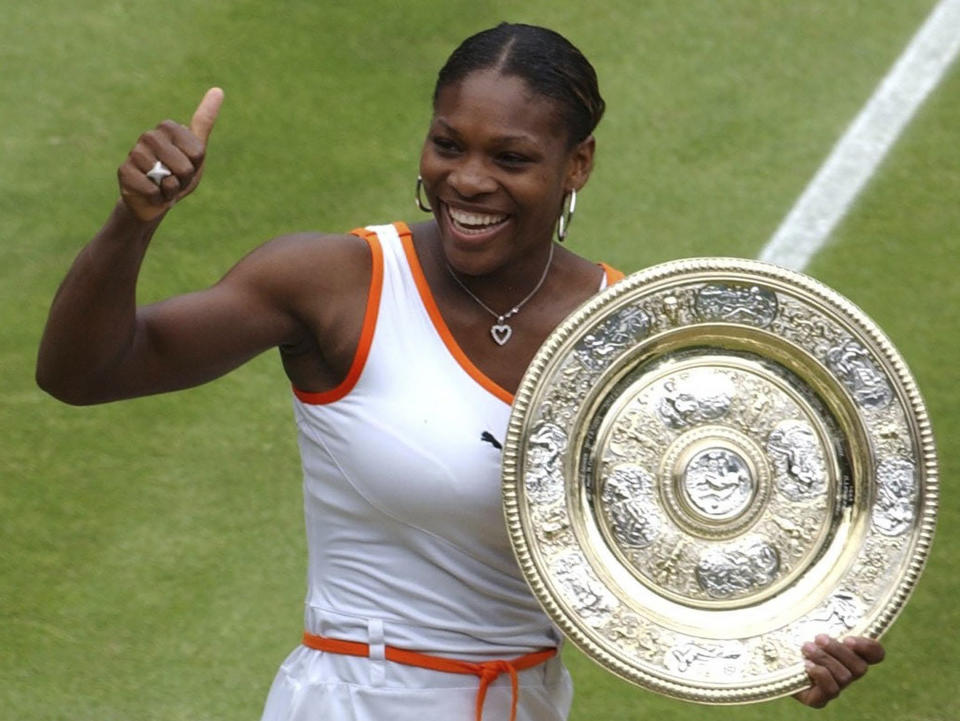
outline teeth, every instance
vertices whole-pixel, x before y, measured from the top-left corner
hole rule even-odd
[[[450,217],[459,225],[475,228],[493,225],[503,222],[508,217],[504,214],[485,214],[469,212],[452,208],[448,206]]]

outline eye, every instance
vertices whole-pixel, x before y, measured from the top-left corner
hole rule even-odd
[[[437,151],[442,154],[447,155],[455,154],[459,151],[459,147],[456,142],[447,137],[434,135],[431,139],[432,144]]]
[[[532,159],[522,154],[515,152],[502,152],[497,157],[498,162],[509,167],[520,167],[528,164],[532,162]]]

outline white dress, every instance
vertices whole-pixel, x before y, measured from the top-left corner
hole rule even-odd
[[[365,235],[373,253],[373,275],[361,340],[350,372],[340,387],[324,393],[293,392],[304,476],[305,514],[309,556],[304,628],[312,634],[370,644],[369,659],[297,647],[281,666],[268,695],[262,721],[425,721],[470,721],[475,718],[478,678],[418,668],[383,660],[384,646],[471,661],[508,659],[561,644],[562,638],[530,594],[512,553],[502,517],[499,484],[501,449],[513,397],[471,365],[446,328],[428,288],[405,225],[372,226]],[[567,717],[572,695],[570,678],[558,657],[519,674],[518,721],[560,721]],[[483,713],[485,721],[508,719],[512,695],[509,675],[503,674],[489,687]]]

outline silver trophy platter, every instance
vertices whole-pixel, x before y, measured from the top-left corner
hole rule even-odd
[[[937,505],[936,455],[925,407],[904,361],[878,327],[848,300],[807,276],[755,261],[712,258],[670,262],[632,275],[591,300],[562,323],[539,350],[516,395],[504,450],[503,499],[508,531],[525,578],[546,612],[574,643],[611,672],[661,694],[704,703],[744,703],[787,695],[809,686],[799,647],[817,634],[881,636],[903,607],[924,565],[932,539]]]

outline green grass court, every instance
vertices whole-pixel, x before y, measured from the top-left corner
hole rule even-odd
[[[435,72],[462,37],[503,19],[545,24],[568,35],[597,67],[609,111],[598,132],[598,166],[579,203],[569,242],[577,250],[630,271],[679,256],[716,255],[756,256],[838,138],[934,5],[933,0],[806,0],[802,2],[615,0],[590,4],[565,0],[330,3],[315,0],[130,2],[38,0],[6,3],[0,16],[0,368],[0,721],[196,721],[258,718],[269,682],[301,631],[304,555],[299,472],[287,384],[274,354],[267,354],[218,382],[184,393],[92,408],[70,408],[48,398],[32,382],[37,344],[50,300],[71,259],[105,219],[116,197],[115,169],[139,134],[167,116],[186,121],[207,86],[221,84],[227,92],[201,189],[164,222],[145,265],[140,292],[145,301],[211,284],[241,255],[273,235],[299,230],[348,230],[356,225],[419,217],[411,199]],[[883,327],[910,363],[932,415],[941,461],[942,507],[932,556],[912,600],[885,638],[889,658],[819,715],[787,699],[748,707],[710,708],[665,699],[623,683],[569,650],[577,691],[573,720],[740,721],[802,719],[952,721],[959,717],[960,506],[953,486],[960,462],[960,407],[957,256],[960,252],[960,67],[954,67],[929,99],[808,272],[850,297]]]

